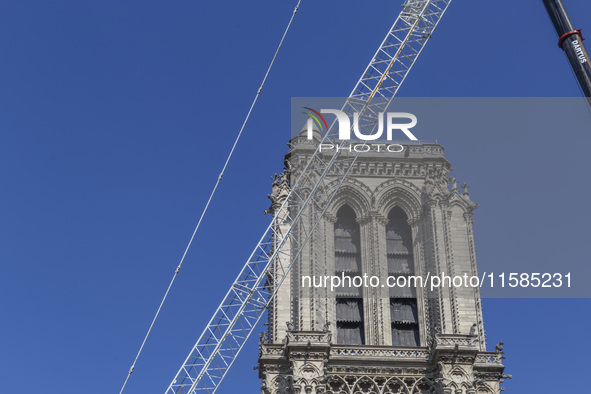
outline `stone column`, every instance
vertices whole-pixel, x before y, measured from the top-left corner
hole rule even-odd
[[[326,275],[330,276],[335,275],[334,238],[334,226],[337,221],[337,217],[326,212],[324,217],[326,236],[326,263],[327,261],[326,270]],[[336,309],[336,297],[335,292],[330,289],[330,285],[326,285],[326,292],[325,300],[326,304],[326,310],[325,314],[326,322],[330,323],[329,328],[333,338],[337,338]]]

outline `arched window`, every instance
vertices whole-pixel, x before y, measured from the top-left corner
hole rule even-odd
[[[337,213],[337,220],[334,227],[335,275],[345,278],[340,288],[335,288],[337,340],[338,344],[365,344],[364,331],[363,296],[362,287],[353,287],[351,278],[361,274],[360,230],[355,213],[351,207],[344,205]]]
[[[386,228],[388,275],[398,277],[403,276],[407,277],[414,274],[414,263],[412,241],[412,234],[406,213],[400,207],[395,207],[389,212]],[[419,330],[416,292],[414,288],[406,287],[390,287],[390,301],[392,340],[392,346],[419,346]]]

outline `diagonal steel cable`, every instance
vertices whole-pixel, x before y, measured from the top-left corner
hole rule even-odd
[[[299,8],[301,0],[299,0],[293,11],[288,24],[282,36],[277,48],[265,74],[261,84],[253,100],[236,138],[235,139],[230,151],[202,212],[176,269],[150,325],[132,364],[120,391],[120,394],[122,394],[130,377],[134,370],[137,362],[155,323],[164,304],[179,272],[189,250],[201,225],[203,219],[207,211],[214,196],[237,145],[241,137],[252,112],[256,104],[276,59]]]

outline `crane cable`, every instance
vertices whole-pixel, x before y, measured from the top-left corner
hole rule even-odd
[[[120,392],[122,394],[130,377],[134,370],[138,359],[157,319],[164,303],[179,272],[204,217],[207,211],[232,156],[242,134],[247,122],[260,95],[281,47],[289,30],[302,0],[299,0],[294,9],[292,15],[280,41],[273,57],[268,67],[261,84],[258,90],[229,153],[205,206],[201,214],[197,224],[187,245],[165,293],[140,347],[132,365],[129,370]]]

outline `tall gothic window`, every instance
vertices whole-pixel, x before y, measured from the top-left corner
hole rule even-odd
[[[351,278],[361,274],[360,230],[355,213],[351,207],[344,205],[337,213],[337,221],[334,227],[335,263],[335,274],[340,277]],[[336,289],[336,316],[337,340],[339,344],[364,344],[364,321],[362,287],[353,287],[350,280],[344,280],[342,286]]]
[[[397,277],[402,276],[407,277],[414,274],[414,264],[411,228],[407,221],[407,216],[401,208],[395,207],[389,213],[386,228],[388,275]],[[390,287],[390,306],[392,337],[392,346],[419,346],[419,328],[416,293],[415,288],[403,287]]]

